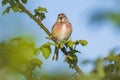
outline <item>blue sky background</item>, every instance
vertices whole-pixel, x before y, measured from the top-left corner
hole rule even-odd
[[[32,13],[35,11],[33,10],[39,6],[41,6],[47,8],[48,13],[46,13],[46,18],[43,22],[47,28],[51,31],[52,27],[56,20],[59,13],[65,13],[71,23],[73,28],[73,32],[71,36],[72,39],[75,40],[84,39],[88,41],[88,45],[85,47],[80,46],[80,47],[77,48],[83,53],[79,54],[78,53],[79,58],[79,62],[78,64],[83,71],[84,72],[88,72],[94,67],[91,65],[86,65],[84,66],[79,63],[82,61],[88,59],[95,59],[99,57],[103,57],[107,56],[111,49],[112,49],[120,45],[120,39],[119,35],[120,33],[115,31],[114,28],[115,25],[112,23],[108,22],[104,24],[100,25],[99,26],[99,22],[97,25],[93,25],[89,24],[89,20],[91,15],[91,13],[104,9],[102,10],[118,10],[115,8],[118,8],[118,3],[117,3],[113,0],[76,0],[78,1],[72,0],[29,0],[27,5],[25,5]],[[5,14],[7,15],[2,16],[2,11],[6,8],[4,7],[0,8],[0,41],[4,41],[18,36],[33,36],[35,39],[37,47],[38,46],[39,46],[47,41],[49,41],[44,38],[47,36],[45,32],[31,19],[24,13],[13,13],[11,10],[10,14]],[[55,62],[52,61],[52,60],[53,52],[48,60],[44,60],[44,58],[43,57],[44,63],[42,67],[44,72],[55,72],[60,71],[69,72],[74,72],[74,70],[69,69],[69,67],[64,61],[63,63],[64,56],[61,52],[60,54],[59,61]]]

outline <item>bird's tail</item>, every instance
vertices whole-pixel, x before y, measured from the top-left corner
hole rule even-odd
[[[52,60],[56,60],[57,61],[58,60],[58,56],[59,48],[57,47],[55,47],[54,55],[52,59]]]

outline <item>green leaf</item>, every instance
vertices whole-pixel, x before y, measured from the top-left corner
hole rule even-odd
[[[2,2],[2,6],[6,5],[8,2],[8,0],[3,0]]]
[[[71,40],[73,39],[70,39],[67,44],[68,47],[72,48],[75,43],[75,42]]]
[[[14,0],[10,0],[9,3],[11,8],[14,8],[12,7],[16,6],[16,4]]]
[[[73,54],[78,53],[82,53],[80,51],[76,50],[75,50],[71,48],[70,53]]]
[[[111,52],[108,56],[103,59],[106,61],[114,62],[112,61],[116,62],[119,61],[120,57],[120,54],[116,55],[112,50]]]
[[[96,66],[99,77],[103,78],[105,75],[105,73],[103,65],[103,60],[99,58],[98,58]]]
[[[10,9],[10,7],[8,7],[2,12],[2,16],[3,15],[7,13],[9,13]]]
[[[79,40],[76,40],[75,44],[78,45],[79,44]]]
[[[61,49],[63,48],[63,44],[64,45],[62,41],[58,44]]]
[[[44,44],[40,47],[40,51],[41,50],[43,55],[45,59],[48,59],[50,55],[51,51],[50,44],[49,42]]]
[[[79,43],[83,46],[85,46],[89,43],[85,40],[79,40]]]
[[[40,6],[38,7],[38,11],[43,12],[47,12],[47,9]]]
[[[45,20],[45,14],[43,13],[39,13],[38,18],[42,21],[44,18]]]
[[[69,55],[67,57],[71,60],[73,60],[73,57]]]
[[[34,14],[35,12],[34,16],[38,18],[42,21],[45,17],[45,12],[47,12],[46,8],[43,8],[39,6],[38,8],[34,10]]]
[[[0,43],[0,65],[1,65],[4,63],[1,64],[1,61],[5,62],[6,65],[3,66],[11,67],[15,69],[18,69],[22,66],[24,66],[28,64],[30,60],[31,61],[32,60],[35,55],[34,56],[34,51],[31,47],[31,43],[32,44],[34,43],[29,42],[30,40],[31,39],[27,40],[20,38],[15,38],[13,39],[3,43]],[[36,48],[34,45],[34,49],[36,49]]]
[[[22,2],[22,3],[26,4],[28,0],[21,0]]]
[[[41,67],[42,63],[42,61],[38,59],[34,58],[36,59],[32,59],[31,63],[32,61],[32,63],[37,65],[37,66]]]

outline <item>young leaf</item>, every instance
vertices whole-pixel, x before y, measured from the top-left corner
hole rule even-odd
[[[27,0],[21,0],[22,2],[22,3],[26,4],[27,2]]]
[[[85,40],[79,40],[79,43],[83,46],[85,46],[89,43]]]
[[[31,62],[36,65],[40,67],[41,67],[42,63],[42,61],[38,59],[34,58],[36,59],[32,59]]]
[[[10,9],[10,7],[8,7],[2,12],[2,16],[3,15],[7,13],[9,13]]]
[[[73,43],[75,42],[71,40],[73,39],[70,39],[67,44],[68,47],[72,48],[75,43]]]
[[[71,48],[70,53],[73,54],[78,53],[82,53],[79,51]]]
[[[47,12],[46,8],[43,8],[39,6],[38,8],[34,10],[34,14],[35,12],[34,16],[37,17],[42,21],[45,17],[45,12]]]
[[[38,7],[38,11],[43,12],[47,12],[46,8],[44,8],[40,6]]]
[[[40,51],[41,50],[43,55],[45,59],[48,59],[50,55],[51,51],[50,44],[49,42],[44,44],[40,47]]]
[[[62,50],[64,44],[63,44],[62,40],[59,44],[59,46]]]
[[[73,57],[69,55],[67,57],[71,60],[73,60]]]
[[[39,15],[38,16],[41,21],[45,18],[45,14],[43,13],[39,13]]]
[[[16,4],[14,0],[10,0],[9,3],[11,8],[14,8],[12,7],[16,6]]]
[[[2,6],[6,5],[8,2],[8,0],[3,0],[2,2]]]
[[[77,46],[79,44],[79,40],[76,40],[75,43]]]

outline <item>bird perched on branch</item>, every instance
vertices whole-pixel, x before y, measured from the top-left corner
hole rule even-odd
[[[57,43],[58,43],[59,45],[60,41],[64,40],[68,40],[68,39],[70,36],[72,32],[72,28],[71,24],[68,20],[64,13],[60,13],[59,15],[58,13],[58,17],[57,20],[53,26],[52,29],[52,36]],[[54,56],[53,55],[53,60],[58,60],[58,55],[59,47],[55,47]]]

